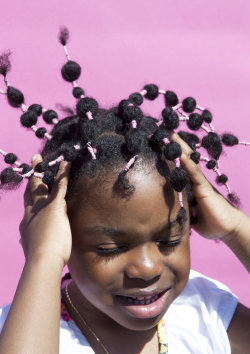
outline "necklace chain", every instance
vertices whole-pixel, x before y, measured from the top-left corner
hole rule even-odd
[[[95,339],[99,345],[101,345],[102,348],[106,354],[111,354],[104,345],[100,338],[99,338],[90,326],[89,326],[84,318],[77,309],[73,303],[70,297],[68,289],[69,284],[67,284],[65,288],[66,297],[69,304],[78,316],[82,322],[84,324]],[[167,347],[167,340],[166,342],[166,351],[163,353],[168,353]],[[159,332],[158,335],[159,337]]]
[[[84,318],[77,309],[73,303],[69,295],[68,286],[70,284],[67,284],[65,288],[65,291],[68,302],[72,308],[81,320],[83,324],[87,327],[89,331],[95,339],[96,340],[98,344],[100,344],[106,354],[110,354],[110,353],[106,348],[99,337],[96,334],[90,326],[89,326]]]

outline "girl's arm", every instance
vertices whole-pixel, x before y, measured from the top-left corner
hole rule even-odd
[[[23,270],[12,305],[0,336],[0,354],[7,354],[54,354],[59,353],[60,303],[60,283],[62,270],[69,258],[71,250],[71,233],[67,214],[65,198],[69,171],[69,165],[63,161],[50,195],[46,186],[36,178],[31,178],[25,193],[25,215],[20,226],[21,236],[21,242],[26,258]],[[39,163],[42,159],[38,155],[35,162]]]
[[[233,206],[220,194],[216,190],[207,180],[203,174],[199,166],[194,163],[189,157],[192,150],[177,134],[173,134],[172,139],[179,143],[182,147],[183,153],[181,157],[181,161],[189,174],[191,182],[192,190],[197,201],[196,211],[198,218],[198,223],[193,227],[198,233],[207,238],[212,239],[219,239],[228,245],[250,273],[250,217],[243,212]],[[245,354],[249,353],[250,343],[250,309],[239,303],[233,317],[228,329],[228,334],[233,354]]]
[[[59,340],[60,298],[60,281],[62,269],[62,262],[59,258],[53,257],[35,257],[26,262],[16,291],[14,299],[0,337],[0,354],[13,354],[54,353],[59,353]]]

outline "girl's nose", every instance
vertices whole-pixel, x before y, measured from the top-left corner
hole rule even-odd
[[[125,272],[128,278],[134,278],[141,279],[147,281],[152,280],[157,277],[161,276],[164,269],[164,265],[162,261],[162,258],[155,244],[148,244],[136,248],[130,251],[130,256],[126,267]]]

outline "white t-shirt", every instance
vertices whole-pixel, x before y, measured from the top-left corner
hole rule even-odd
[[[191,270],[188,282],[184,290],[171,305],[164,317],[166,325],[168,341],[169,354],[227,354],[231,353],[230,345],[227,334],[227,330],[238,303],[237,297],[231,293],[229,289],[221,283],[205,276],[195,271]],[[73,321],[66,322],[61,318],[60,325],[60,354],[94,354],[93,350],[86,339]],[[10,304],[0,309],[0,332],[2,328],[10,307]]]

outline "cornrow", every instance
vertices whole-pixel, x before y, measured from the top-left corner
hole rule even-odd
[[[20,184],[23,179],[33,176],[41,178],[44,183],[51,187],[57,173],[60,162],[64,160],[72,162],[68,193],[79,177],[86,175],[93,177],[102,167],[108,171],[118,171],[115,186],[125,196],[131,195],[135,189],[129,182],[128,173],[143,161],[155,163],[156,168],[164,170],[166,180],[177,193],[180,207],[177,220],[181,225],[186,217],[182,193],[186,187],[190,211],[190,218],[192,223],[197,221],[194,208],[195,204],[189,184],[189,176],[181,164],[180,158],[182,153],[181,146],[177,143],[170,140],[169,133],[179,128],[181,124],[186,122],[188,129],[195,132],[202,131],[205,135],[200,139],[196,134],[183,131],[178,132],[180,136],[194,150],[189,157],[196,163],[205,162],[208,169],[213,170],[216,175],[216,183],[225,185],[228,194],[228,198],[232,203],[237,203],[237,197],[231,191],[227,176],[221,172],[219,159],[223,150],[223,144],[227,146],[242,145],[249,145],[250,143],[241,141],[234,135],[226,133],[221,136],[216,133],[212,121],[213,117],[210,111],[198,105],[194,97],[187,97],[180,102],[175,92],[161,89],[156,85],[151,83],[144,86],[142,90],[130,94],[127,99],[121,100],[118,105],[108,110],[101,109],[94,98],[86,96],[84,90],[76,83],[81,74],[81,66],[70,58],[68,50],[66,46],[69,39],[69,32],[66,28],[62,28],[59,34],[59,41],[63,46],[67,61],[61,69],[61,74],[64,80],[71,83],[73,87],[72,93],[76,100],[75,114],[60,120],[55,110],[43,108],[40,104],[25,105],[23,92],[9,85],[7,77],[11,64],[9,60],[10,52],[6,52],[0,56],[0,73],[3,77],[8,91],[0,90],[1,94],[6,95],[10,104],[22,110],[21,123],[24,127],[32,129],[37,137],[46,139],[46,143],[42,153],[44,160],[33,168],[20,162],[15,154],[0,150],[4,160],[10,166],[1,171],[1,188],[12,188]],[[165,100],[165,108],[157,119],[144,115],[140,107],[145,99],[152,101],[162,95]],[[38,116],[42,116],[46,124],[53,126],[50,133],[45,127],[37,127]],[[197,150],[204,148],[208,156],[201,155]]]

